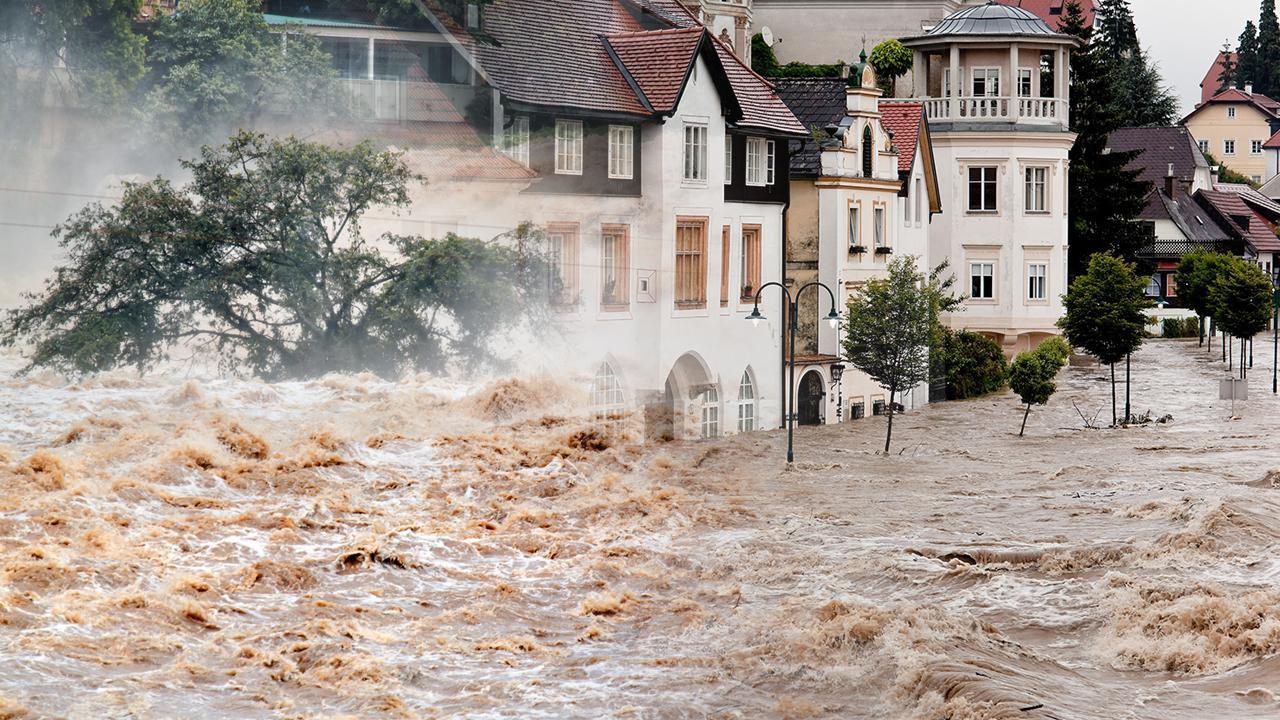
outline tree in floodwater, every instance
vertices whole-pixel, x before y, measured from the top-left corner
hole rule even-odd
[[[1070,343],[1110,366],[1113,426],[1117,426],[1115,364],[1139,348],[1145,337],[1145,310],[1152,305],[1145,295],[1146,282],[1136,274],[1134,264],[1125,262],[1110,253],[1096,253],[1091,257],[1086,272],[1072,282],[1068,292],[1063,298],[1066,314],[1057,322]]]
[[[1070,357],[1070,347],[1062,338],[1052,337],[1041,343],[1036,349],[1020,353],[1011,364],[1009,376],[1010,387],[1017,394],[1026,406],[1019,435],[1023,436],[1032,405],[1045,405],[1056,391],[1055,377]]]
[[[1272,283],[1266,272],[1255,264],[1238,257],[1228,257],[1210,292],[1210,300],[1218,325],[1229,335],[1239,339],[1241,348],[1240,363],[1241,378],[1246,377],[1245,346],[1246,342],[1267,327],[1272,313]]]
[[[893,423],[895,394],[914,388],[929,378],[929,343],[940,306],[947,304],[938,296],[940,285],[925,277],[917,268],[913,258],[904,256],[889,263],[887,278],[872,280],[849,298],[843,347],[846,359],[888,392],[888,423],[884,453],[890,451]]]
[[[360,235],[360,219],[370,207],[408,205],[407,185],[414,177],[398,154],[376,151],[367,144],[340,148],[243,132],[221,146],[203,148],[200,158],[182,163],[193,180],[179,189],[163,178],[127,186],[117,207],[88,206],[55,230],[68,260],[25,307],[11,311],[0,327],[0,344],[32,343],[28,367],[52,367],[75,375],[124,366],[145,370],[168,357],[173,349],[188,344],[218,352],[227,366],[242,366],[268,379],[312,376],[326,372],[370,370],[389,375],[411,368],[442,370],[453,360],[474,364],[496,360],[495,337],[545,307],[547,267],[538,250],[536,233],[522,227],[516,245],[450,236],[443,239],[384,235],[375,244]]]
[[[1204,342],[1205,318],[1213,314],[1210,293],[1231,258],[1225,254],[1202,251],[1194,251],[1183,256],[1179,263],[1176,274],[1179,296],[1186,305],[1196,313],[1199,319],[1200,344]]]

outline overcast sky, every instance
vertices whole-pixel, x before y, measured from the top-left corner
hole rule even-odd
[[[1256,24],[1260,0],[1130,0],[1141,42],[1159,65],[1165,80],[1171,85],[1182,102],[1184,113],[1189,112],[1200,99],[1199,84],[1213,59],[1226,39],[1234,45],[1247,20],[1253,19]]]

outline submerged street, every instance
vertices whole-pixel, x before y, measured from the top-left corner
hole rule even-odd
[[[1280,451],[1280,403],[1270,393],[1269,347],[1259,341],[1249,400],[1232,420],[1216,386],[1227,370],[1193,341],[1152,341],[1134,356],[1133,410],[1173,421],[1119,430],[1085,430],[1077,410],[1106,423],[1110,389],[1101,367],[1069,367],[1049,405],[1033,409],[1025,438],[1016,437],[1023,410],[1011,393],[933,406],[895,420],[894,456],[882,457],[883,418],[797,431],[796,466],[785,468],[783,431],[649,447],[601,434],[575,411],[586,403],[578,391],[542,381],[503,380],[474,389],[424,376],[392,384],[369,376],[329,376],[313,382],[277,383],[112,374],[70,386],[50,373],[14,378],[17,360],[6,356],[0,390],[0,563],[0,717],[372,717],[1257,718],[1280,712]]]

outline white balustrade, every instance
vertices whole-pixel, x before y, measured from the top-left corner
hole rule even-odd
[[[1067,101],[1059,98],[980,96],[962,96],[958,97],[934,97],[893,99],[889,102],[910,102],[923,104],[930,120],[944,122],[1019,122],[1035,124],[1066,124],[1069,119]]]

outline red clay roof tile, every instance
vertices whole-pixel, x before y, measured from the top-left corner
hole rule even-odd
[[[923,103],[893,103],[881,102],[879,106],[882,124],[894,133],[893,142],[898,151],[899,173],[910,172],[915,160],[924,114]]]

